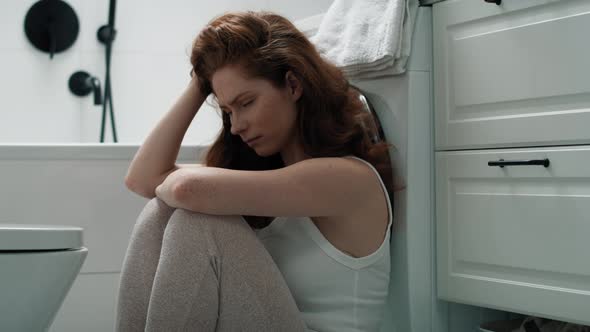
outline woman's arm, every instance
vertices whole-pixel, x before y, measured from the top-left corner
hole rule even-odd
[[[170,110],[158,123],[148,136],[136,153],[131,163],[125,178],[125,184],[132,191],[144,197],[151,198],[155,197],[155,188],[163,182],[170,173],[182,167],[187,167],[187,165],[176,165],[175,162],[179,152],[182,140],[190,124],[207,96],[202,96],[196,74],[193,77],[183,93]]]

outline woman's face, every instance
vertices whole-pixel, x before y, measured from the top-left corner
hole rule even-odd
[[[293,148],[297,144],[296,131],[296,125],[297,113],[296,102],[301,95],[300,85],[291,72],[285,76],[290,82],[283,88],[276,88],[267,80],[260,78],[249,78],[239,65],[228,65],[221,68],[214,73],[211,80],[213,90],[222,111],[229,114],[231,122],[231,133],[238,136],[260,156],[268,156]]]

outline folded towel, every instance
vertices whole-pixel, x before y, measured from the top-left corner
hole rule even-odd
[[[412,32],[418,5],[418,0],[335,0],[324,16],[316,34],[310,38],[320,53],[330,61],[340,68],[349,79],[355,79],[370,78],[403,73],[410,53]]]

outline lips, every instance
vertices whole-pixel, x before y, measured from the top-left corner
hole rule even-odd
[[[259,136],[255,137],[251,139],[246,141],[247,144],[249,144],[261,137],[262,136]]]

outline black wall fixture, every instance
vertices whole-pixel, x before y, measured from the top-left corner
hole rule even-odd
[[[116,35],[115,22],[116,0],[109,0],[109,7],[108,24],[101,26],[97,32],[97,38],[101,43],[105,44],[105,60],[106,64],[105,83],[101,128],[100,143],[104,142],[105,125],[107,110],[107,106],[110,106],[110,113],[111,125],[113,137],[113,141],[117,143],[117,136],[114,116],[113,101],[110,76],[110,68],[112,52],[112,45]]]
[[[68,83],[70,91],[78,96],[85,96],[93,92],[94,94],[94,105],[102,105],[102,100],[100,82],[98,78],[90,75],[90,74],[84,71],[78,71],[71,75]]]
[[[79,21],[76,14],[70,5],[61,0],[40,0],[33,5],[26,14],[24,26],[25,33],[30,42],[38,49],[49,54],[52,60],[54,54],[64,51],[74,44],[79,32]]]

